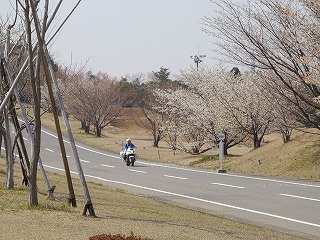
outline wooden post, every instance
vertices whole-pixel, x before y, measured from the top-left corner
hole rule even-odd
[[[22,113],[22,117],[28,130],[29,137],[31,140],[32,145],[34,145],[34,138],[32,137],[31,130],[29,125],[29,121],[24,107],[20,99],[19,94],[16,88],[13,89],[15,90],[13,90],[16,97],[16,99],[20,107]],[[51,187],[49,182],[45,171],[40,157],[39,155],[38,163],[45,182],[48,190],[49,198],[49,199],[53,200],[54,199],[52,187]],[[11,72],[7,63],[4,59],[2,62],[3,68],[5,72],[5,75],[8,79],[11,84],[12,84],[13,81]],[[28,160],[27,161],[28,169],[30,168],[30,164]],[[25,152],[27,151],[25,150],[24,150]]]
[[[40,52],[44,69],[46,77],[46,81],[48,89],[50,99],[52,106],[53,114],[59,142],[61,152],[68,184],[69,194],[69,201],[72,205],[72,206],[76,207],[76,201],[73,187],[72,182],[70,171],[66,155],[66,152],[64,144],[60,125],[57,113],[56,108],[55,100],[53,94],[49,71],[48,62],[45,56],[44,43],[41,36],[40,31],[39,20],[36,11],[35,5],[33,0],[29,0],[32,12],[32,15],[34,19],[35,27],[37,35],[39,47]]]

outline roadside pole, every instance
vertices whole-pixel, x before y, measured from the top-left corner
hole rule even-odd
[[[224,133],[220,133],[219,135],[218,133],[219,143],[219,158],[221,165],[220,164],[220,169],[218,169],[218,173],[224,173],[228,172],[224,169],[223,168],[224,152],[224,145],[225,135]]]

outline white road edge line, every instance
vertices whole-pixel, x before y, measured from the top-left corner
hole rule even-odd
[[[229,187],[242,189],[246,187],[243,187],[231,185],[218,183],[212,183],[210,184],[216,185],[225,186]]]
[[[277,215],[267,213],[258,211],[235,206],[221,203],[207,200],[193,197],[185,195],[179,194],[174,193],[160,190],[141,186],[128,183],[111,180],[106,179],[99,177],[84,174],[86,178],[87,177],[98,180],[106,182],[120,184],[133,187],[147,190],[155,192],[163,193],[169,195],[176,196],[188,199],[209,203],[225,207],[239,210],[257,214],[271,217],[288,221],[302,224],[316,227],[320,228],[320,224],[317,224],[303,221],[285,217]],[[65,170],[58,168],[53,167],[46,165],[44,165],[45,167],[53,169],[62,171],[64,172]],[[74,172],[71,171],[71,173],[78,175],[78,173]]]
[[[320,199],[307,198],[307,197],[298,196],[286,194],[280,194],[278,195],[284,196],[296,198],[307,200],[316,201],[320,202]]]
[[[166,168],[176,169],[181,170],[193,172],[205,173],[210,174],[220,175],[232,177],[242,178],[258,180],[265,181],[281,183],[288,184],[303,186],[311,187],[320,188],[320,185],[316,185],[300,183],[285,181],[272,179],[255,177],[245,176],[239,175],[235,175],[223,173],[218,173],[201,170],[184,168],[180,167],[169,166],[153,163],[143,162],[139,162],[148,165],[161,167]]]
[[[76,146],[76,147],[92,152],[102,155],[105,155],[106,156],[115,158],[120,159],[120,157],[112,156],[114,155],[107,154],[93,150],[77,145]],[[40,130],[43,132],[53,137],[57,138],[58,137],[44,130]],[[69,144],[70,144],[70,142],[65,140],[62,140],[65,142]]]
[[[162,175],[165,177],[178,179],[187,180],[188,178],[181,177],[166,175]]]
[[[134,170],[132,169],[128,169],[128,171],[140,173],[147,173],[144,171]]]

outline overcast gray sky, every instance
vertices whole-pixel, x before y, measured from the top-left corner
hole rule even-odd
[[[213,5],[209,0],[118,0],[111,1],[103,0],[82,0],[78,8],[65,25],[54,44],[50,47],[50,51],[54,56],[56,60],[64,64],[69,65],[71,61],[79,66],[88,61],[86,69],[95,72],[101,71],[113,77],[118,77],[140,73],[147,73],[160,70],[162,66],[168,68],[172,74],[178,73],[180,69],[185,69],[195,64],[189,55],[207,54],[202,64],[210,66],[214,65],[212,38],[200,30],[202,16],[211,16]],[[76,4],[77,0],[65,0],[62,4],[59,16],[61,22],[70,9]],[[10,12],[9,2],[14,2],[14,0],[6,0],[1,2],[1,14],[6,10]]]

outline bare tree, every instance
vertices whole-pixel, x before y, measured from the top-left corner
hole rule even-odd
[[[163,112],[159,111],[158,106],[159,106],[157,101],[155,98],[153,90],[150,89],[145,92],[144,99],[144,103],[142,108],[141,108],[143,113],[143,117],[135,117],[135,119],[138,125],[144,128],[151,133],[153,141],[153,146],[158,148],[160,140],[164,138],[165,134],[163,126],[166,119],[166,115]]]
[[[121,112],[121,108],[125,100],[125,96],[120,94],[120,89],[117,88],[115,82],[106,74],[100,72],[94,77],[89,79],[87,78],[82,78],[74,79],[72,91],[67,92],[68,98],[67,102],[68,108],[74,115],[79,120],[88,124],[91,123],[94,125],[94,131],[96,136],[100,137],[102,129],[108,125],[113,121],[119,116]]]

